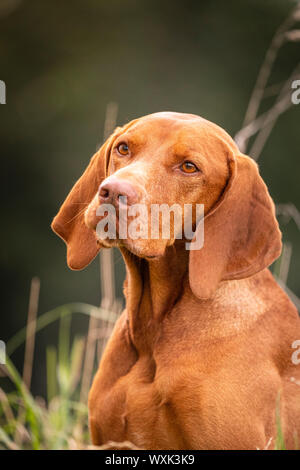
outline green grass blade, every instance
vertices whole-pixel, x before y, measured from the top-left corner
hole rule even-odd
[[[65,315],[73,314],[77,313],[96,317],[103,320],[109,321],[113,323],[118,319],[118,315],[111,311],[88,304],[82,303],[71,303],[56,308],[41,315],[37,318],[36,329],[36,333]],[[17,332],[7,343],[6,348],[7,355],[11,356],[17,348],[23,344],[26,338],[26,326]]]

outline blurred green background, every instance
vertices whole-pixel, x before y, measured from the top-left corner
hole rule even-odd
[[[92,154],[102,141],[105,112],[108,103],[112,101],[119,105],[118,125],[151,112],[170,110],[198,114],[221,125],[233,136],[241,127],[248,101],[267,48],[276,29],[295,5],[295,1],[271,0],[184,1],[146,0],[42,0],[0,0],[0,79],[5,81],[7,88],[7,105],[0,105],[1,179],[2,204],[1,215],[1,310],[0,339],[6,341],[26,323],[30,282],[35,274],[41,281],[39,313],[68,302],[80,301],[100,305],[99,264],[97,260],[83,272],[70,272],[65,263],[65,245],[50,231],[50,223],[71,187],[82,172]],[[278,121],[259,160],[261,172],[276,203],[292,203],[300,209],[299,173],[300,167],[300,106],[293,105]],[[282,225],[284,239],[292,243],[293,251],[288,280],[288,287],[300,296],[300,253],[299,232],[294,222]],[[56,325],[38,334],[33,379],[33,391],[44,395],[45,344],[56,340]],[[286,43],[281,49],[269,83],[279,83],[288,77],[299,59],[299,43]],[[121,298],[124,269],[121,255],[116,251],[115,258],[118,292]],[[22,347],[14,357],[14,362],[22,366]],[[74,328],[86,329],[87,321],[78,319]]]

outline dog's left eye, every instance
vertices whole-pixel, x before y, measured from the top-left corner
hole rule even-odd
[[[190,173],[188,174],[194,173],[198,171],[198,169],[195,164],[191,163],[193,162],[185,161],[185,163],[184,161],[180,167],[181,171],[183,171],[185,173]]]
[[[117,150],[119,154],[123,156],[128,155],[129,151],[129,148],[127,144],[125,143],[121,143],[117,146]]]

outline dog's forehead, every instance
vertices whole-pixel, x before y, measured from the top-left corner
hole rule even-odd
[[[180,132],[182,133],[195,130],[204,126],[206,121],[198,116],[181,113],[161,112],[142,117],[135,122],[133,126],[130,127],[129,132],[130,135],[143,132],[150,133],[151,135],[172,134]]]
[[[152,142],[157,139],[161,142],[165,142],[185,144],[191,145],[192,140],[196,142],[204,141],[216,142],[221,140],[231,144],[233,143],[232,139],[222,128],[211,122],[197,115],[191,114],[172,112],[159,112],[142,117],[135,121],[125,132],[128,137],[141,143]]]

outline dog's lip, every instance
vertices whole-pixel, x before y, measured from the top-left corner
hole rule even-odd
[[[139,257],[149,262],[154,262],[159,260],[163,255],[163,253],[161,253],[154,255],[144,254],[139,250],[136,249],[136,248],[130,239],[112,239],[114,240],[107,239],[104,241],[96,237],[96,242],[99,247],[103,247],[109,248],[116,247],[121,248],[125,248],[131,253],[134,255]]]

